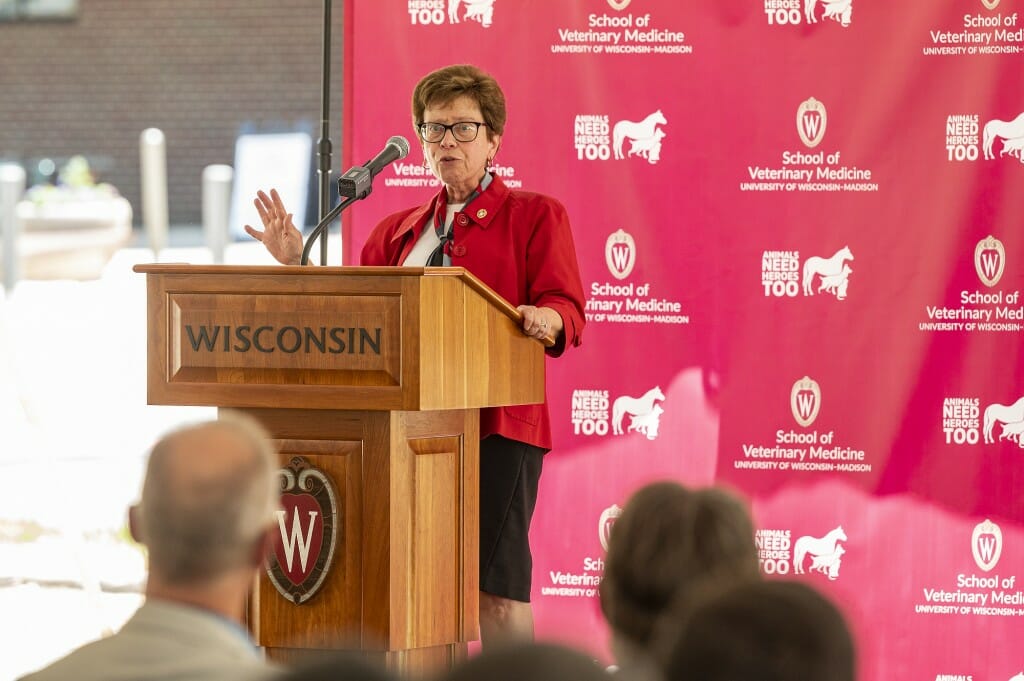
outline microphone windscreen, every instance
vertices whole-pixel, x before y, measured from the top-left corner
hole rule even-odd
[[[405,137],[398,135],[389,138],[387,145],[394,145],[401,151],[397,159],[402,159],[406,157],[411,149],[408,141]]]

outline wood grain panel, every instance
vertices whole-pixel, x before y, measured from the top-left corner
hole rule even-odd
[[[408,547],[410,585],[413,601],[424,604],[408,616],[410,640],[417,646],[433,645],[444,640],[465,642],[478,639],[479,577],[479,417],[477,410],[453,410],[438,412],[407,412],[402,414],[410,459],[411,473],[405,483],[410,490]]]
[[[307,602],[297,606],[278,593],[264,571],[260,572],[253,600],[255,617],[252,628],[257,644],[267,647],[329,648],[346,648],[359,647],[362,611],[362,595],[360,590],[362,521],[361,442],[329,440],[285,440],[275,441],[280,451],[279,459],[283,467],[295,456],[303,457],[326,474],[333,484],[338,506],[337,532],[334,559],[321,589]]]
[[[523,334],[515,321],[459,278],[424,278],[421,285],[420,326],[422,339],[443,338],[443,345],[422,348],[420,388],[420,409],[435,409],[541,403],[544,399],[544,352],[540,342]]]
[[[358,523],[358,533],[350,533],[344,550],[359,556],[358,569],[347,575],[362,596],[357,620],[358,639],[333,643],[331,647],[371,650],[387,650],[391,640],[391,560],[389,539],[392,497],[390,488],[391,465],[390,412],[370,411],[342,411],[246,409],[280,440],[319,441],[331,447],[337,442],[343,442],[348,456],[352,458],[351,446],[359,448],[359,506],[355,507],[355,497],[350,497],[345,505],[349,512],[347,519]],[[273,597],[282,600],[283,615],[289,617],[281,626],[304,629],[305,611],[284,601],[270,585]],[[270,647],[320,648],[300,641],[286,644],[279,641],[260,644]]]
[[[401,350],[400,299],[398,295],[303,295],[210,294],[167,292],[171,318],[168,380],[188,380],[181,372],[191,369],[190,376],[204,375],[200,370],[245,369],[303,371],[312,376],[324,371],[370,372],[391,385],[398,385]]]
[[[135,267],[147,275],[148,399],[151,404],[204,405],[243,409],[264,423],[280,447],[282,463],[303,455],[334,482],[340,518],[334,562],[319,593],[301,606],[279,595],[266,577],[257,580],[249,605],[249,625],[272,659],[292,659],[334,648],[359,649],[384,658],[392,669],[409,673],[432,672],[466,656],[466,643],[478,633],[479,411],[481,407],[542,402],[544,397],[544,351],[540,343],[521,334],[518,311],[461,268],[242,267],[159,264]],[[328,329],[379,328],[380,355],[361,354],[349,351],[347,331],[344,348]],[[199,326],[206,326],[206,337],[197,336]]]
[[[412,572],[410,583],[410,627],[417,647],[447,643],[460,639],[461,585],[461,548],[462,524],[461,513],[463,454],[462,439],[459,435],[449,437],[412,439],[407,443],[414,454],[412,466],[410,543],[408,547]]]
[[[449,670],[459,663],[468,659],[468,648],[464,643],[397,651],[362,651],[362,657],[371,663],[383,667],[401,679],[439,679],[439,672]],[[295,666],[336,660],[337,651],[290,648],[276,648],[267,651],[268,658],[281,666]],[[339,677],[339,681],[347,681],[346,678]]]
[[[456,409],[541,402],[544,398],[543,346],[520,333],[517,312],[462,268],[368,268],[148,265],[134,268],[147,274],[149,339],[148,400],[154,404],[201,405],[255,408],[376,409],[383,410]]]

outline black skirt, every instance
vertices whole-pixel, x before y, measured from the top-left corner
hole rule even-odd
[[[530,602],[532,570],[532,556],[529,543],[529,529],[535,506],[545,450],[535,446],[505,438],[499,435],[491,435],[480,442],[480,590],[493,595],[523,602]]]

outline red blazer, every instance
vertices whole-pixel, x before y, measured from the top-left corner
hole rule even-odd
[[[489,187],[454,217],[452,265],[464,267],[513,305],[527,304],[552,308],[562,316],[564,329],[555,345],[546,351],[552,358],[561,355],[568,345],[579,346],[585,321],[584,310],[585,300],[567,213],[558,201],[540,194],[510,190],[496,175]],[[379,223],[368,237],[361,253],[361,265],[398,266],[405,260],[434,211],[440,193],[426,205],[392,214]],[[494,433],[549,450],[551,446],[550,420],[546,400],[543,404],[481,409],[480,438]]]

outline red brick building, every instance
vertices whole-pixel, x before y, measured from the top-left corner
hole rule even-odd
[[[139,153],[139,134],[149,126],[162,129],[166,139],[171,224],[198,224],[201,220],[201,173],[206,164],[233,163],[235,138],[241,131],[274,132],[303,129],[316,140],[319,134],[323,2],[316,0],[79,0],[72,19],[0,21],[0,160],[23,162],[31,182],[42,157],[59,163],[77,153],[87,157],[101,180],[112,183],[133,205],[137,226],[141,220]],[[335,176],[340,165],[342,18],[341,3],[334,3],[331,123]]]

